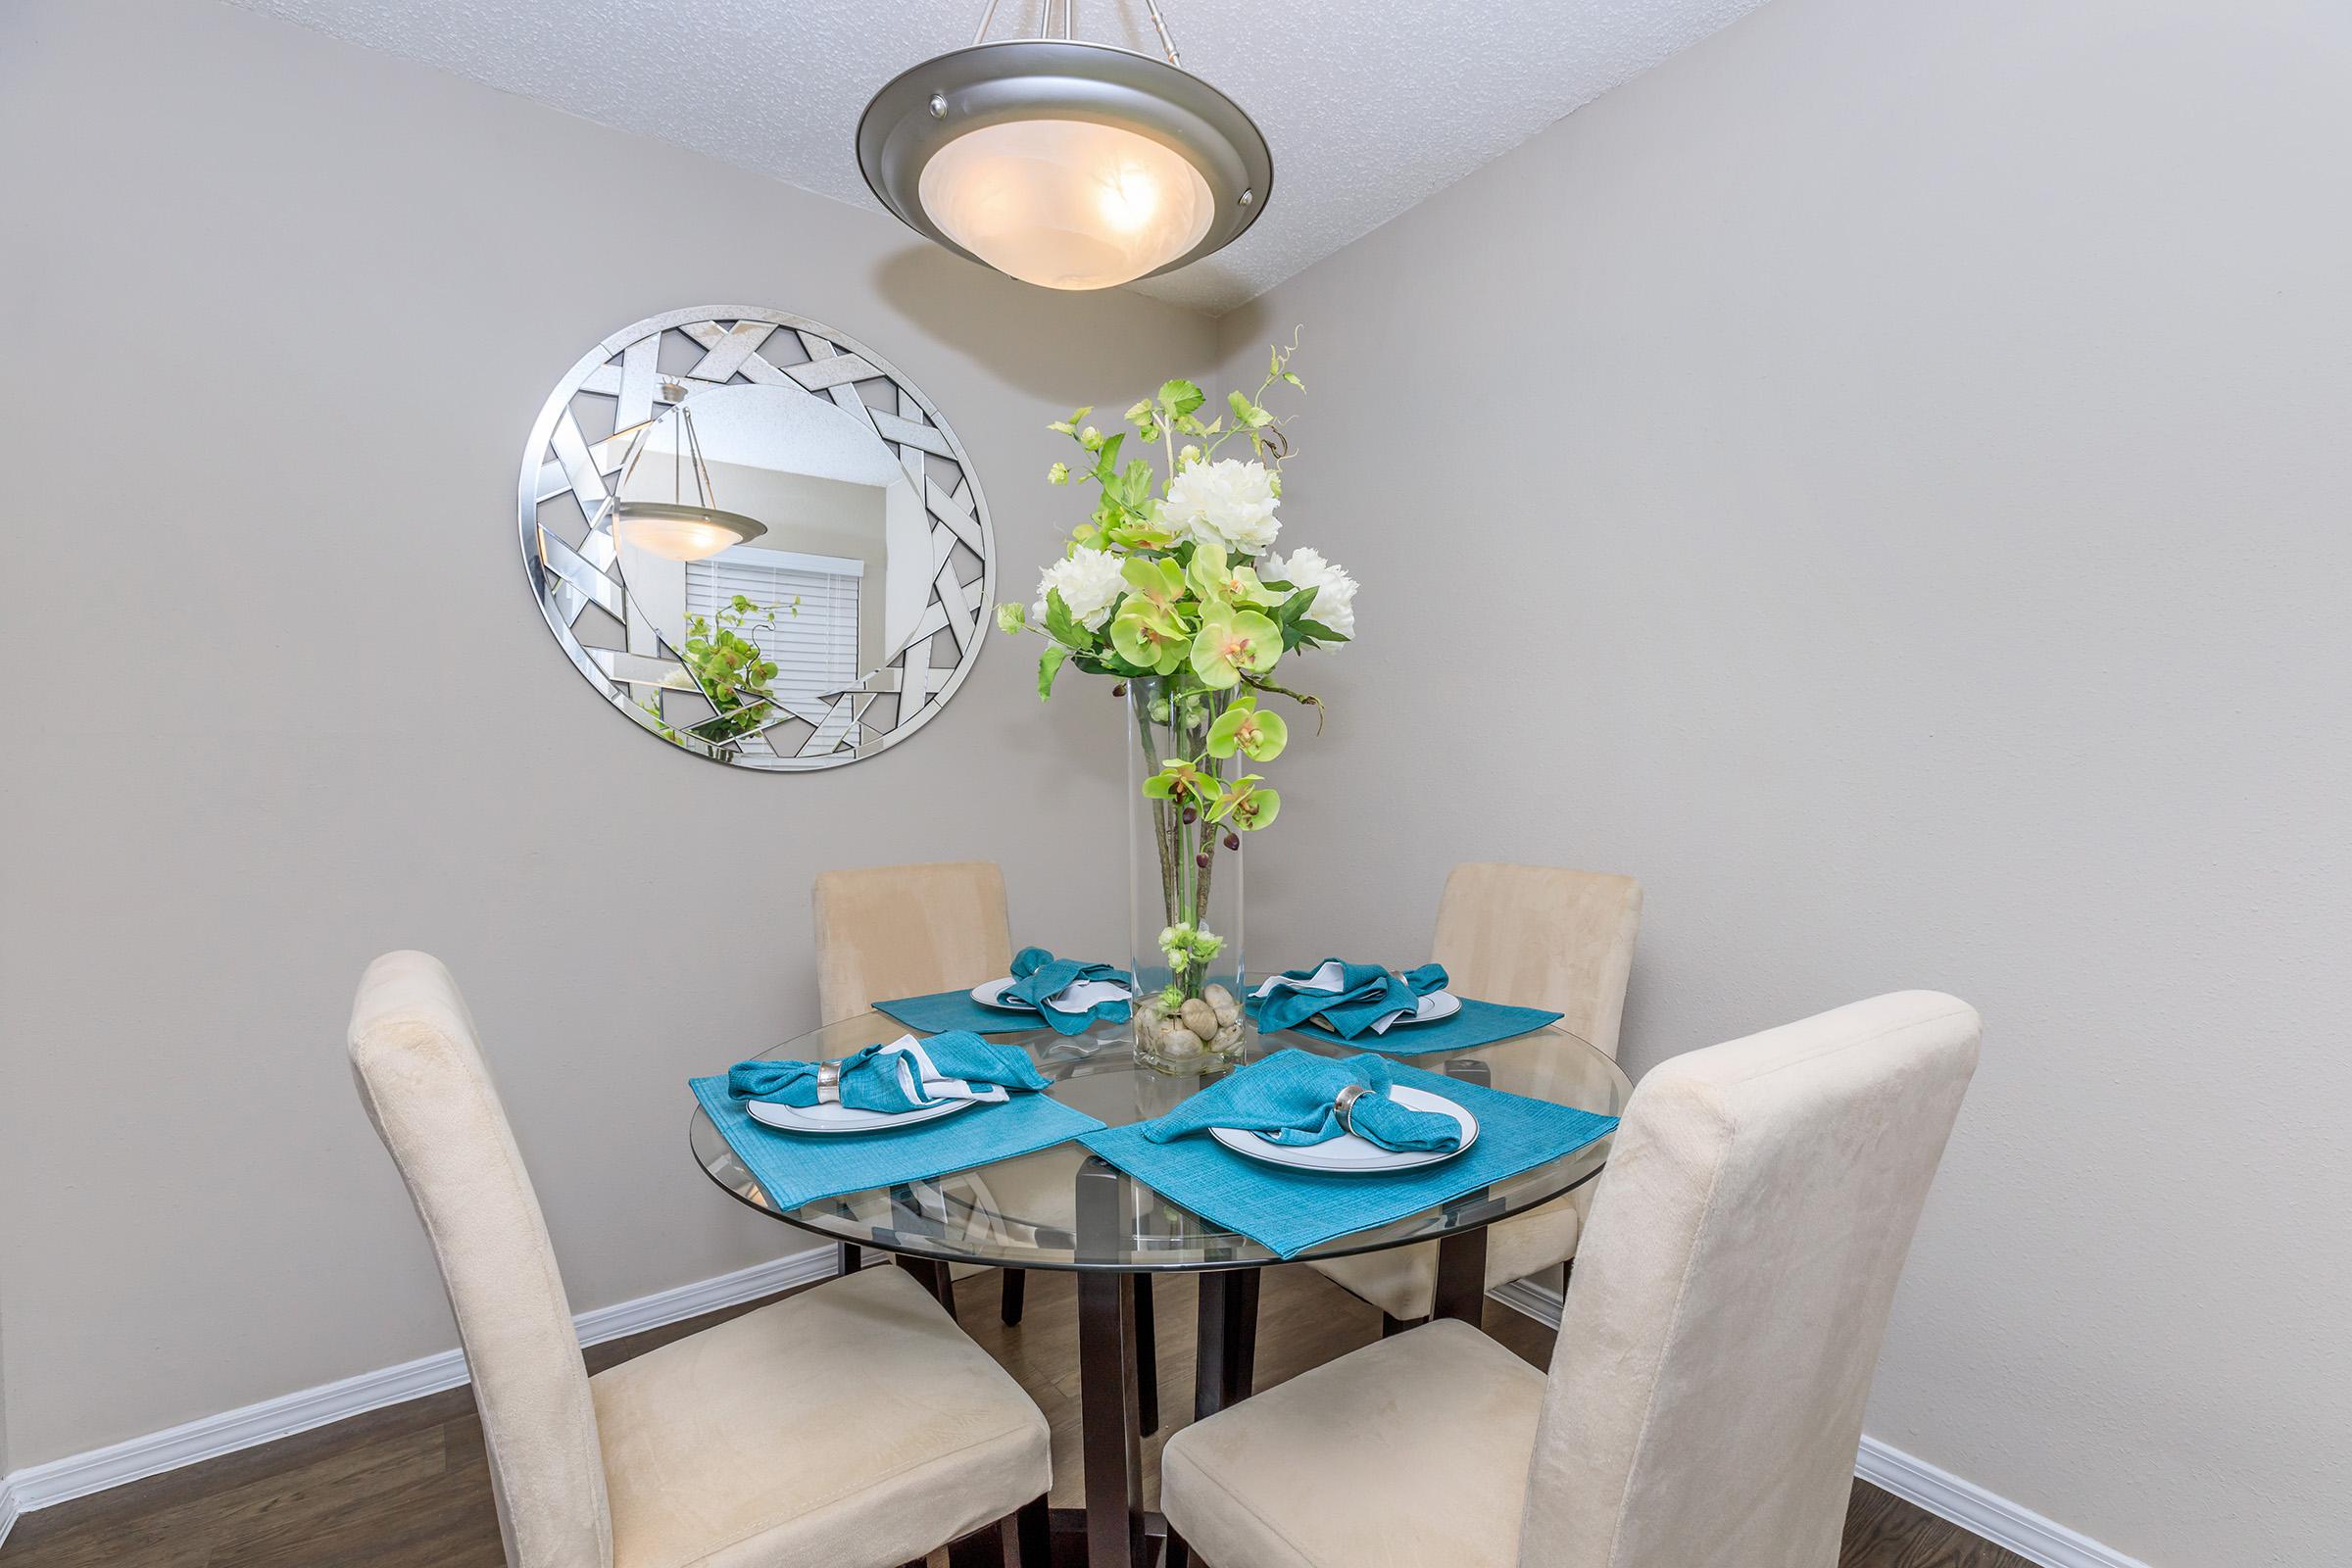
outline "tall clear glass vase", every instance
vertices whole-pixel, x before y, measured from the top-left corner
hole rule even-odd
[[[1202,688],[1189,673],[1129,680],[1130,725],[1129,855],[1131,889],[1131,955],[1140,990],[1134,1015],[1137,1058],[1158,1070],[1173,1073],[1212,1072],[1239,1057],[1245,1028],[1239,1001],[1244,994],[1243,859],[1239,837],[1189,797],[1157,798],[1146,794],[1146,785],[1173,761],[1196,764],[1206,781],[1229,779],[1244,760],[1208,758],[1208,733],[1234,694]]]

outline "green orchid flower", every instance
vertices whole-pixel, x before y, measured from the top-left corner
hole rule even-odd
[[[1183,599],[1187,589],[1184,570],[1175,561],[1164,558],[1136,558],[1127,560],[1122,565],[1121,575],[1135,595],[1160,611],[1173,612]]]
[[[1260,775],[1243,775],[1232,783],[1209,812],[1211,821],[1225,822],[1242,831],[1254,831],[1271,825],[1278,813],[1281,803],[1278,791],[1263,787]]]
[[[1128,664],[1160,675],[1171,674],[1185,662],[1192,646],[1192,635],[1174,612],[1157,610],[1150,602],[1132,594],[1125,598],[1109,628],[1112,647]]]
[[[1205,748],[1211,758],[1229,759],[1238,749],[1252,761],[1263,762],[1277,759],[1287,744],[1288,724],[1280,715],[1258,710],[1253,696],[1237,699],[1210,728]]]
[[[1286,596],[1265,588],[1252,566],[1228,564],[1228,554],[1220,543],[1205,539],[1197,544],[1185,575],[1187,582],[1203,604],[1219,601],[1240,606],[1280,604]]]
[[[1160,521],[1155,509],[1152,515],[1139,519],[1131,519],[1105,524],[1105,531],[1110,542],[1120,548],[1131,550],[1164,550],[1175,542],[1176,536],[1172,528]]]
[[[1217,782],[1203,773],[1193,763],[1182,759],[1163,760],[1161,770],[1143,782],[1142,792],[1147,798],[1181,802],[1190,801],[1203,805],[1211,803],[1218,794]]]
[[[1283,654],[1281,634],[1275,622],[1261,613],[1217,603],[1205,609],[1190,649],[1191,666],[1203,684],[1213,689],[1229,689],[1240,683],[1245,674],[1261,674],[1271,669]]]

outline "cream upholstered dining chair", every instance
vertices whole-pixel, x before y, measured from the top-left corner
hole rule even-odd
[[[865,1013],[875,1001],[967,989],[1008,973],[1011,957],[1007,900],[1001,868],[993,861],[971,860],[824,871],[815,878],[812,895],[821,1020],[826,1026]],[[1022,1314],[1023,1275],[1009,1268],[1003,1275],[1002,1321],[1016,1325]],[[850,1273],[859,1264],[858,1249],[842,1244],[840,1272]],[[957,1264],[951,1277],[963,1278],[982,1271],[981,1264]],[[952,1306],[953,1289],[942,1285]]]
[[[1643,895],[1640,883],[1629,876],[1562,868],[1465,862],[1450,873],[1441,902],[1431,954],[1448,971],[1449,989],[1460,996],[1561,1012],[1562,1026],[1614,1058]],[[1385,1332],[1395,1333],[1431,1314],[1435,1298],[1438,1246],[1430,1243],[1311,1263],[1312,1268],[1383,1310]],[[1486,1283],[1490,1289],[1563,1263],[1575,1253],[1591,1199],[1589,1187],[1492,1227],[1489,1235]]]
[[[425,954],[400,951],[374,960],[358,988],[347,1045],[362,1099],[407,1185],[437,1257],[471,1375],[509,1568],[893,1568],[995,1522],[1009,1540],[1018,1511],[1035,1536],[1050,1481],[1049,1427],[1035,1404],[907,1274],[892,1268],[828,1282],[589,1377],[541,1210],[482,1056],[471,1018],[446,968]]]
[[[1007,974],[1012,958],[1007,900],[1001,868],[991,860],[896,865],[821,872],[812,889],[821,1019],[827,1025],[865,1013],[875,1001],[967,989]],[[1144,1431],[1157,1426],[1156,1351],[1149,1276],[1139,1276],[1135,1293]],[[1025,1274],[1007,1267],[1003,1273],[1000,1312],[1004,1324],[1018,1325],[1023,1313]],[[956,1264],[947,1279],[934,1277],[942,1296],[953,1307],[952,1280],[982,1272],[982,1264]],[[840,1271],[847,1275],[858,1266],[858,1249],[843,1243]]]
[[[1007,973],[1012,958],[1007,901],[1002,871],[994,862],[975,860],[825,871],[814,879],[813,903],[821,1021],[827,1025],[865,1013],[875,1001],[970,988]]]
[[[1162,1455],[1162,1508],[1171,1529],[1217,1568],[1829,1568],[1837,1561],[1864,1407],[1898,1277],[1925,1199],[1977,1060],[1980,1019],[1963,1002],[1916,991],[1879,998],[1662,1063],[1636,1088],[1604,1171],[1546,1377],[1466,1324],[1446,1320],[1376,1343],[1177,1433]]]

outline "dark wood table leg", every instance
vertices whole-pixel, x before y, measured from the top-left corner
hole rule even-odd
[[[1435,1296],[1434,1315],[1438,1318],[1452,1318],[1480,1327],[1485,1292],[1487,1230],[1482,1227],[1445,1237],[1440,1241]]]
[[[1001,1321],[1007,1326],[1019,1325],[1023,1313],[1026,1274],[1022,1269],[1008,1267],[1003,1270],[1001,1286]]]
[[[1201,1274],[1198,1333],[1195,1419],[1200,1421],[1248,1396],[1251,1390],[1255,1329],[1261,1274],[1257,1269],[1220,1271]]]
[[[1146,1435],[1155,1432],[1159,1425],[1155,1329],[1153,1315],[1153,1283],[1149,1273],[1135,1276],[1133,1309],[1138,1365],[1137,1424],[1140,1432]]]
[[[1078,1275],[1082,1436],[1088,1568],[1136,1568],[1144,1562],[1141,1434],[1136,1419],[1139,1402],[1134,1274],[1090,1270]],[[1126,1226],[1126,1178],[1100,1158],[1089,1155],[1078,1175],[1076,1204],[1080,1236],[1117,1234]]]

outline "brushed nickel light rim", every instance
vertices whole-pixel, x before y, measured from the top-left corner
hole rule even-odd
[[[747,545],[767,533],[766,524],[747,515],[711,507],[675,503],[618,501],[613,504],[613,516],[616,523],[638,518],[704,522],[735,534],[737,545]]]
[[[1198,245],[1143,276],[1169,272],[1222,249],[1249,229],[1268,204],[1275,177],[1270,150],[1254,121],[1223,92],[1175,64],[1114,45],[1071,39],[1019,38],[979,43],[933,58],[903,73],[875,94],[860,118],[856,140],[861,172],[877,199],[914,232],[984,267],[987,263],[947,235],[923,211],[918,188],[923,168],[952,140],[983,126],[1022,121],[1070,120],[1120,127],[1163,144],[1197,168],[1213,198],[1210,226]]]

